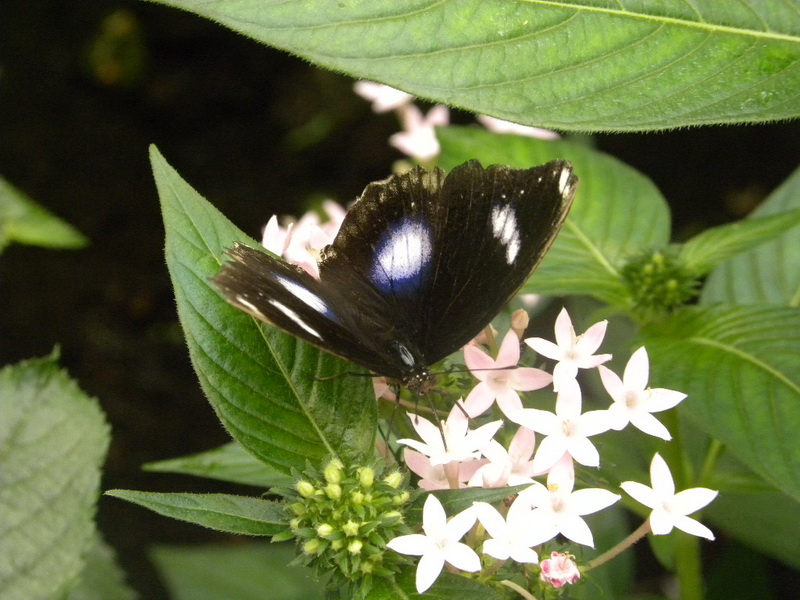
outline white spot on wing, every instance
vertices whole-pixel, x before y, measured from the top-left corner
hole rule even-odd
[[[278,301],[270,298],[269,303],[281,312],[288,318],[311,335],[322,341],[321,335],[318,332],[303,321],[297,313]]]
[[[379,242],[373,264],[371,275],[373,280],[383,288],[398,293],[416,289],[430,262],[433,248],[431,228],[427,224],[419,220],[407,218],[388,230]]]
[[[276,278],[283,287],[296,298],[313,310],[334,320],[334,315],[326,303],[318,296],[301,285],[294,282],[278,274]]]
[[[265,315],[253,304],[240,295],[236,295],[235,298],[236,303],[246,308],[248,312],[254,316],[259,316],[264,319],[266,319]]]
[[[559,191],[562,196],[564,195],[568,185],[571,173],[571,170],[567,167],[562,167],[559,179]]]
[[[508,205],[496,205],[492,207],[491,220],[493,234],[497,241],[504,245],[506,250],[506,260],[509,265],[512,265],[517,256],[520,249],[520,236],[516,217],[512,207]]]

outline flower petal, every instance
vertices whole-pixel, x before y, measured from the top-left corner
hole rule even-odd
[[[653,489],[641,483],[632,481],[628,481],[620,484],[620,486],[624,491],[638,502],[649,508],[653,509],[660,504],[660,499]]]
[[[437,551],[423,555],[418,564],[416,574],[416,588],[419,593],[423,593],[431,587],[440,574],[445,562],[443,553]]]
[[[707,527],[698,521],[687,516],[679,516],[674,519],[674,526],[683,531],[692,535],[705,538],[711,540],[715,539],[713,532]]]
[[[685,515],[691,514],[710,504],[717,496],[719,492],[705,488],[691,488],[675,494],[670,505],[673,511]]]

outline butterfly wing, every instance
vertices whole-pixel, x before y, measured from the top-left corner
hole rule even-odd
[[[225,253],[229,259],[213,281],[229,302],[238,308],[297,337],[376,372],[400,378],[401,372],[386,373],[386,358],[375,352],[366,336],[357,333],[362,330],[354,326],[352,312],[332,286],[316,279],[303,270],[262,251],[237,243]]]
[[[347,296],[342,305],[369,308],[360,316],[368,320],[374,346],[382,348],[399,341],[414,358],[408,365],[432,364],[464,345],[488,324],[527,279],[556,236],[569,210],[577,182],[567,161],[556,161],[524,171],[496,165],[485,169],[475,160],[454,169],[446,178],[440,169],[429,172],[419,168],[369,185],[347,215],[333,244],[324,251],[319,276]]]

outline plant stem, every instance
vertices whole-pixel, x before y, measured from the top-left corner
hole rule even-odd
[[[649,520],[645,520],[643,524],[614,547],[589,562],[581,571],[583,573],[587,572],[611,560],[629,548],[634,544],[647,535],[651,530]]]
[[[675,563],[682,600],[703,600],[703,585],[700,560],[700,540],[696,537],[677,531],[678,539],[676,546]]]

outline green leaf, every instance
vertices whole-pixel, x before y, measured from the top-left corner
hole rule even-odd
[[[791,230],[800,223],[800,209],[771,216],[751,219],[716,227],[706,230],[680,246],[679,255],[686,267],[700,275],[707,274],[715,266],[743,252],[754,248],[786,232],[791,234]]]
[[[53,215],[13,186],[0,176],[0,251],[11,242],[53,248],[77,249],[88,245],[88,239],[70,225]]]
[[[708,521],[714,529],[718,528],[728,535],[741,541],[765,554],[800,570],[800,520],[796,518],[800,511],[800,503],[777,490],[773,489],[765,492],[722,492],[703,513],[703,519]]]
[[[771,0],[751,0],[746,3],[722,3],[717,0],[685,2],[582,0],[555,2],[522,2],[515,0],[442,2],[427,0],[322,1],[213,0],[189,3],[177,0],[159,0],[166,4],[196,13],[277,48],[293,53],[315,64],[362,79],[379,81],[421,97],[524,124],[567,130],[647,130],[712,123],[762,121],[796,117],[800,112],[796,91],[800,85],[800,18],[794,3]]]
[[[109,429],[97,402],[83,393],[64,371],[60,370],[54,357],[30,360],[0,369],[0,541],[0,596],[5,600],[25,600],[50,599],[65,593],[84,567],[84,555],[93,542],[95,505],[99,490],[100,471],[109,441]]]
[[[76,587],[71,590],[66,600],[134,600],[138,595],[125,583],[125,574],[117,563],[116,556],[112,548],[97,534],[93,544],[85,557],[85,565]]]
[[[251,543],[233,546],[211,545],[190,548],[159,546],[152,550],[151,556],[168,589],[173,600],[279,600],[323,600],[322,586],[312,580],[310,571],[306,568],[285,566],[295,557],[294,547],[286,544]]]
[[[263,488],[291,486],[295,479],[278,471],[256,458],[235,441],[211,450],[192,455],[145,464],[143,468],[148,471],[178,473],[255,486]]]
[[[545,141],[510,135],[498,135],[473,127],[449,127],[436,130],[442,145],[442,165],[448,169],[474,157],[486,164],[500,163],[518,167],[528,167],[558,158],[570,160],[579,179],[578,192],[564,227],[544,259],[523,291],[554,295],[587,294],[613,304],[623,304],[628,295],[619,271],[631,256],[641,253],[644,249],[664,247],[670,240],[670,218],[666,201],[651,181],[638,172],[610,156],[583,145],[565,141]]]
[[[662,324],[643,331],[652,369],[651,386],[684,391],[689,397],[679,405],[699,426],[727,445],[728,451],[773,485],[796,500],[800,499],[800,310],[758,306],[737,307],[717,305],[709,308],[684,310]]]
[[[451,574],[443,571],[432,587],[423,594],[417,594],[415,583],[415,568],[407,568],[398,575],[395,581],[377,579],[366,600],[402,600],[422,598],[426,600],[451,600],[455,598],[462,600],[503,600],[504,596],[495,590],[466,577]]]
[[[711,273],[703,290],[702,303],[725,302],[741,304],[764,303],[800,307],[800,234],[795,230],[790,230],[773,240],[722,264]],[[800,167],[749,216],[753,219],[781,213],[800,208]]]
[[[333,455],[347,462],[371,452],[376,423],[376,403],[369,378],[340,376],[352,367],[347,363],[258,321],[226,303],[210,281],[220,268],[223,250],[237,240],[255,245],[181,178],[153,147],[151,159],[161,201],[166,233],[166,259],[176,296],[179,316],[187,341],[192,361],[206,395],[223,424],[238,442],[262,461],[286,474],[293,468],[303,469],[308,461],[319,464]]]
[[[225,494],[163,493],[126,490],[108,490],[106,495],[123,499],[147,508],[161,515],[196,524],[220,531],[245,535],[272,536],[285,530],[287,518],[282,504],[258,498]]]

